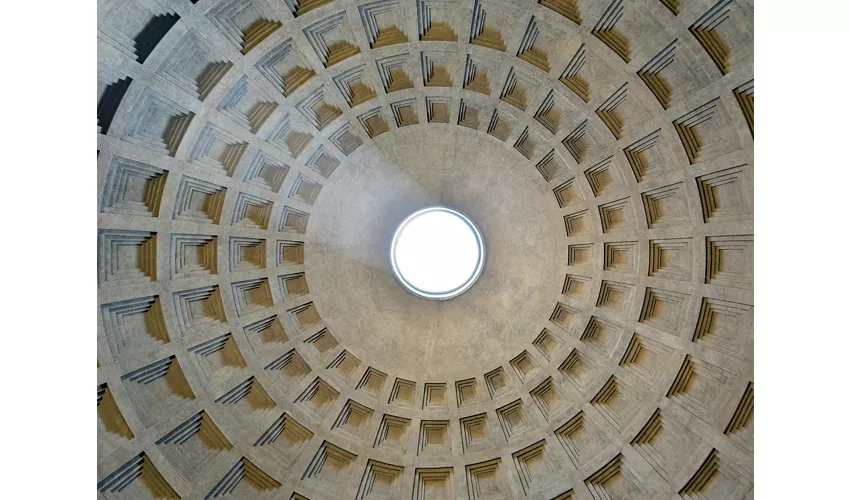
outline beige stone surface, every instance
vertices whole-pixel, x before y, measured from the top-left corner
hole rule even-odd
[[[348,158],[348,168],[340,172],[314,207],[305,257],[305,267],[314,300],[330,330],[362,360],[412,379],[458,377],[488,370],[525,346],[529,329],[542,329],[563,283],[565,242],[558,207],[545,180],[534,170],[514,168],[523,159],[518,153],[506,154],[476,133],[447,124],[427,130],[405,129],[379,137],[374,148],[361,148]],[[396,283],[389,262],[389,246],[396,227],[410,213],[433,204],[453,207],[472,217],[482,232],[488,250],[483,275],[470,290],[453,300],[437,302],[417,298]]]
[[[98,4],[98,267],[97,272],[98,498],[514,499],[752,499],[754,482],[753,265],[754,9],[750,0],[501,0],[423,1],[104,0]],[[483,275],[468,292],[444,303],[409,295],[391,276],[388,254],[393,229],[407,214],[430,204],[445,204],[465,212],[480,226],[489,252]]]

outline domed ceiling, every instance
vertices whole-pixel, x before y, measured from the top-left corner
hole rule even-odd
[[[753,496],[754,407],[753,374],[753,4],[745,0],[377,0],[101,0],[98,4],[98,498],[452,499],[745,499]],[[388,255],[394,231],[407,215],[434,204],[456,209],[473,219],[486,242],[487,258],[478,282],[457,298],[437,302],[414,296],[395,280]]]

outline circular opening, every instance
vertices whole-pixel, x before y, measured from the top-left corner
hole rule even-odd
[[[443,300],[457,296],[471,287],[481,273],[484,260],[484,244],[479,230],[471,220],[460,212],[444,207],[429,207],[413,213],[400,224],[394,235],[391,248],[391,261],[395,276],[409,291],[423,298]]]

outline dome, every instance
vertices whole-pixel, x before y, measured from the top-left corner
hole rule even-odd
[[[97,491],[103,500],[148,498],[409,499],[415,500],[752,498],[754,485],[753,250],[754,10],[750,0],[357,0],[103,0],[98,3]],[[396,231],[429,206],[462,216],[475,247],[462,280],[427,293],[395,259]],[[415,241],[431,258],[445,234]],[[447,267],[462,251],[441,249]],[[433,267],[417,279],[439,283]]]

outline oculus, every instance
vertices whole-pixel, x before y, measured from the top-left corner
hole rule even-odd
[[[390,253],[392,269],[397,280],[410,292],[420,297],[435,300],[445,300],[458,296],[470,288],[481,274],[485,257],[484,243],[479,229],[467,216],[450,208],[435,206],[417,211],[410,215],[397,228],[393,237]]]

